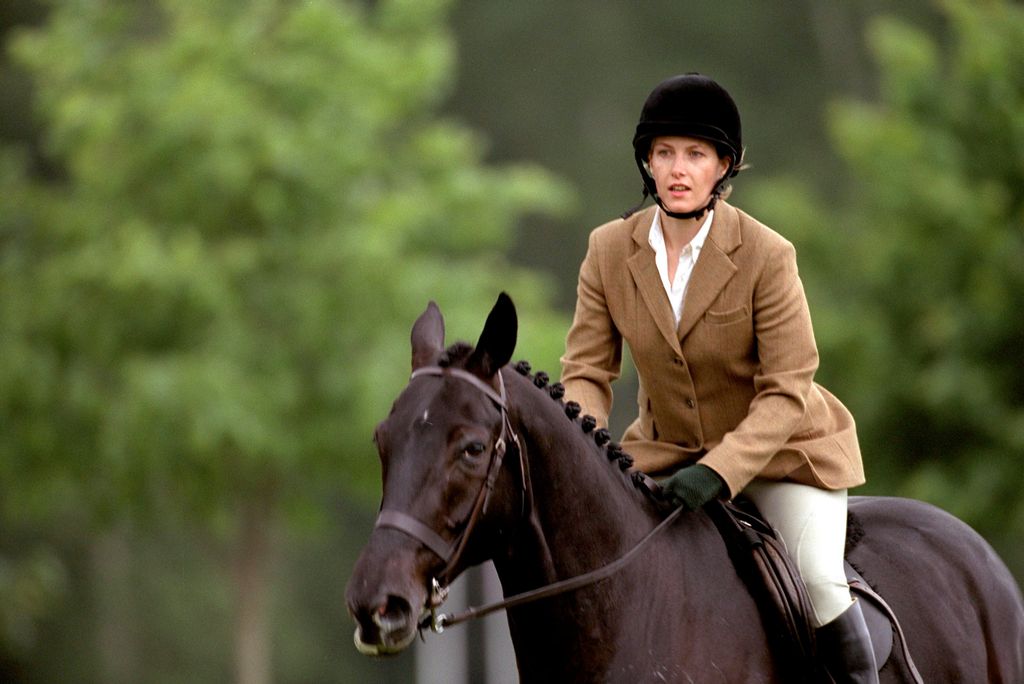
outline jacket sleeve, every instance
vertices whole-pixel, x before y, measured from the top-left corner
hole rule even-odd
[[[562,368],[561,380],[565,387],[567,400],[574,400],[580,404],[584,414],[593,415],[600,426],[606,426],[611,410],[613,398],[611,383],[619,377],[621,367],[622,337],[612,318],[605,295],[599,233],[596,229],[590,235],[587,253],[580,269],[574,318],[566,340],[566,350],[561,360]]]
[[[802,421],[818,364],[818,354],[805,295],[798,273],[795,250],[789,242],[782,242],[781,247],[769,251],[762,274],[755,282],[752,304],[754,329],[759,367],[753,378],[755,392],[746,417],[699,461],[723,476],[733,497],[759,474],[778,451],[782,449]]]

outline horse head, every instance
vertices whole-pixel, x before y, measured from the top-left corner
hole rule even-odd
[[[475,348],[460,344],[444,350],[444,320],[438,307],[431,302],[412,328],[412,379],[396,400],[387,418],[377,426],[374,438],[382,464],[383,492],[380,516],[368,543],[356,563],[345,594],[348,608],[356,623],[355,642],[358,650],[371,655],[395,654],[408,646],[416,635],[421,615],[444,599],[436,594],[468,564],[464,552],[472,527],[479,521],[493,491],[505,451],[516,438],[511,432],[504,400],[504,386],[499,371],[510,359],[516,343],[517,319],[511,299],[502,292],[491,311]]]

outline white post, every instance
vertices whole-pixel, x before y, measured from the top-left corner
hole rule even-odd
[[[425,641],[416,640],[414,650],[416,684],[468,684],[472,681],[488,684],[518,684],[519,680],[512,644],[504,611],[499,611],[481,619],[481,624],[475,630],[469,622],[457,625],[438,635],[431,632],[425,632]],[[471,601],[477,606],[499,600],[503,597],[499,579],[492,563],[488,562],[480,566],[469,569],[451,585],[448,598],[441,610],[446,613],[456,613],[466,609]],[[484,672],[470,672],[470,648],[478,651],[483,648]]]
[[[416,684],[469,684],[468,659],[468,631],[464,625],[459,625],[439,635],[432,632],[426,632],[424,641],[416,640],[414,653]],[[448,598],[441,610],[447,613],[454,613],[465,609],[468,605],[467,577],[462,576],[450,585]]]
[[[519,680],[514,652],[508,628],[507,617],[504,611],[498,611],[483,618],[483,627],[486,664],[485,681],[489,684],[517,684]],[[492,563],[488,562],[480,567],[482,593],[484,603],[503,599],[503,593],[497,573]]]

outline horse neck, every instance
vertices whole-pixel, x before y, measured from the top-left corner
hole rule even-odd
[[[595,570],[623,556],[663,519],[630,480],[580,428],[580,423],[566,418],[563,406],[525,379],[511,374],[506,379],[512,420],[528,466],[531,505],[529,519],[518,526],[503,557],[494,559],[506,596]],[[546,662],[588,662],[598,671],[609,657],[594,646],[636,637],[616,633],[621,628],[607,618],[656,597],[687,604],[688,614],[705,618],[715,614],[723,592],[743,587],[719,585],[715,591],[707,591],[722,576],[732,583],[736,582],[717,532],[704,513],[685,514],[643,550],[643,555],[601,585],[516,609],[509,616],[522,674],[529,671],[540,677],[551,673]],[[690,634],[687,643],[699,648],[703,637]]]
[[[652,506],[633,485],[628,475],[606,457],[606,449],[596,445],[592,435],[582,432],[580,421],[567,419],[562,402],[553,400],[546,391],[537,388],[524,377],[508,378],[512,419],[523,449],[529,473],[532,522],[536,540],[549,550],[555,571],[561,576],[583,572],[593,568],[595,558],[615,559],[659,522]]]

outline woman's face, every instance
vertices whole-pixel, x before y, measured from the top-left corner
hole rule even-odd
[[[649,172],[655,182],[659,198],[669,211],[684,213],[694,211],[706,205],[716,184],[728,170],[728,157],[719,157],[715,145],[703,139],[679,136],[661,136],[653,140],[648,159]]]

